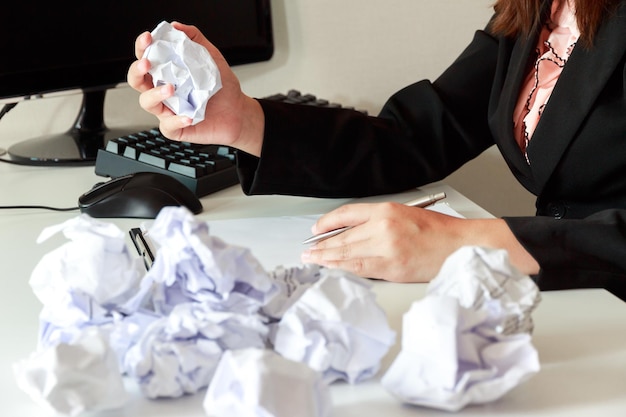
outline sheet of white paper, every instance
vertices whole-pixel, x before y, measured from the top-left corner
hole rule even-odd
[[[331,415],[331,400],[327,385],[323,381],[320,374],[301,363],[289,360],[270,350],[252,349],[226,351],[219,363],[212,382],[207,391],[203,404],[207,415],[218,417],[326,417]]]
[[[150,71],[155,86],[166,84],[172,84],[175,88],[175,95],[165,100],[165,105],[178,115],[188,116],[193,120],[192,124],[196,124],[204,119],[207,101],[222,87],[220,74],[216,64],[206,49],[202,46],[192,41],[181,31],[175,29],[167,22],[161,22],[152,32],[153,41],[146,50],[143,57],[148,59],[152,65]]]
[[[532,321],[530,316],[540,299],[539,290],[532,280],[512,267],[505,251],[471,247],[463,247],[450,256],[435,279],[429,284],[427,294],[423,299],[413,303],[403,320],[402,349],[382,379],[383,387],[403,402],[457,412],[467,405],[494,401],[539,371],[538,355],[531,342]]]
[[[266,270],[272,270],[278,266],[291,266],[301,264],[300,255],[307,246],[301,244],[305,239],[311,236],[311,228],[320,215],[303,215],[301,216],[288,216],[249,218],[221,220],[213,220],[208,222],[211,235],[219,237],[231,244],[242,246],[250,249],[251,253],[260,261]],[[446,203],[438,203],[426,209],[457,217],[463,217]]]

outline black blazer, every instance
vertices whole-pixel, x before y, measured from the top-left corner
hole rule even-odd
[[[556,85],[528,148],[529,166],[514,139],[512,115],[524,77],[532,67],[539,26],[529,38],[510,39],[493,35],[488,28],[477,31],[472,42],[447,70],[434,83],[424,80],[402,89],[390,98],[377,117],[369,117],[355,111],[291,105],[260,100],[267,120],[261,159],[241,153],[238,159],[242,187],[247,194],[284,194],[326,197],[354,197],[397,192],[442,179],[492,145],[497,145],[510,169],[522,185],[537,196],[535,217],[504,217],[513,233],[541,265],[541,273],[535,277],[542,290],[582,287],[605,287],[626,300],[626,1],[622,1],[617,11],[601,26],[592,47],[576,46]]]

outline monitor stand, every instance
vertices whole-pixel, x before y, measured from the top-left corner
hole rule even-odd
[[[8,154],[13,162],[25,165],[60,166],[94,165],[99,149],[104,148],[108,140],[146,129],[149,127],[141,127],[122,129],[108,129],[104,122],[104,103],[106,90],[96,90],[94,91],[84,91],[81,108],[72,128],[64,133],[43,136],[30,139],[14,144],[8,148]]]

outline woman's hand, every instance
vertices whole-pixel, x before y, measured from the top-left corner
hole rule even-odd
[[[469,245],[508,249],[512,264],[525,273],[536,273],[540,268],[535,260],[524,250],[502,219],[463,219],[420,208],[410,207],[403,204],[390,202],[374,204],[354,204],[343,206],[321,217],[311,231],[316,234],[346,226],[355,226],[338,235],[320,242],[302,253],[302,261],[332,268],[340,268],[364,277],[381,279],[397,282],[427,282],[436,276],[445,259],[460,247]]]
[[[163,104],[164,100],[174,95],[174,87],[170,85],[154,87],[149,71],[151,63],[146,59],[142,59],[143,54],[152,41],[151,33],[145,32],[138,36],[135,43],[135,54],[138,59],[131,64],[127,76],[128,85],[141,93],[139,101],[141,107],[158,118],[160,131],[167,137],[174,140],[182,140],[197,143],[221,144],[236,147],[256,156],[260,156],[264,126],[264,117],[261,107],[257,101],[247,96],[242,92],[237,78],[217,48],[207,40],[196,27],[173,22],[173,27],[184,32],[191,40],[205,47],[213,58],[220,72],[222,88],[208,101],[204,120],[196,125],[191,125],[192,120],[188,117],[175,115],[170,109]]]

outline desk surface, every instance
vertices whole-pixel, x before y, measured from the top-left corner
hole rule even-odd
[[[539,352],[542,368],[539,373],[495,403],[465,408],[459,415],[491,414],[515,416],[527,415],[564,416],[623,416],[626,412],[626,304],[601,289],[544,293],[542,302],[534,315],[536,328],[533,340]],[[37,210],[5,210],[0,213],[0,263],[3,289],[0,293],[0,327],[3,342],[0,346],[0,400],[4,415],[12,417],[42,415],[42,411],[14,383],[11,365],[34,350],[41,306],[28,285],[31,270],[44,254],[57,247],[65,240],[59,236],[37,246],[35,240],[43,228],[76,216],[77,212],[56,212]],[[103,179],[94,175],[92,167],[68,168],[49,168],[0,165],[0,205],[45,205],[67,207],[76,205],[78,196]],[[352,200],[342,199],[321,199],[281,196],[244,196],[238,187],[233,187],[202,199],[205,210],[200,217],[210,222],[225,219],[320,214]],[[391,397],[375,379],[359,385],[334,384],[331,390],[335,416],[390,416],[441,415],[448,414],[428,409],[404,406]],[[202,416],[201,395],[166,401],[148,401],[137,394],[123,411],[102,414],[108,416]],[[387,312],[392,327],[400,334],[402,315],[413,301],[424,296],[425,285],[376,282],[374,288],[379,302]],[[405,201],[423,193],[443,190],[448,193],[448,203],[465,217],[489,217],[489,214],[454,190],[442,184],[434,184],[413,192],[360,200],[365,201],[393,200]],[[111,221],[126,229],[137,225],[137,220],[119,219]],[[383,360],[383,370],[389,365],[399,350],[398,343]]]

